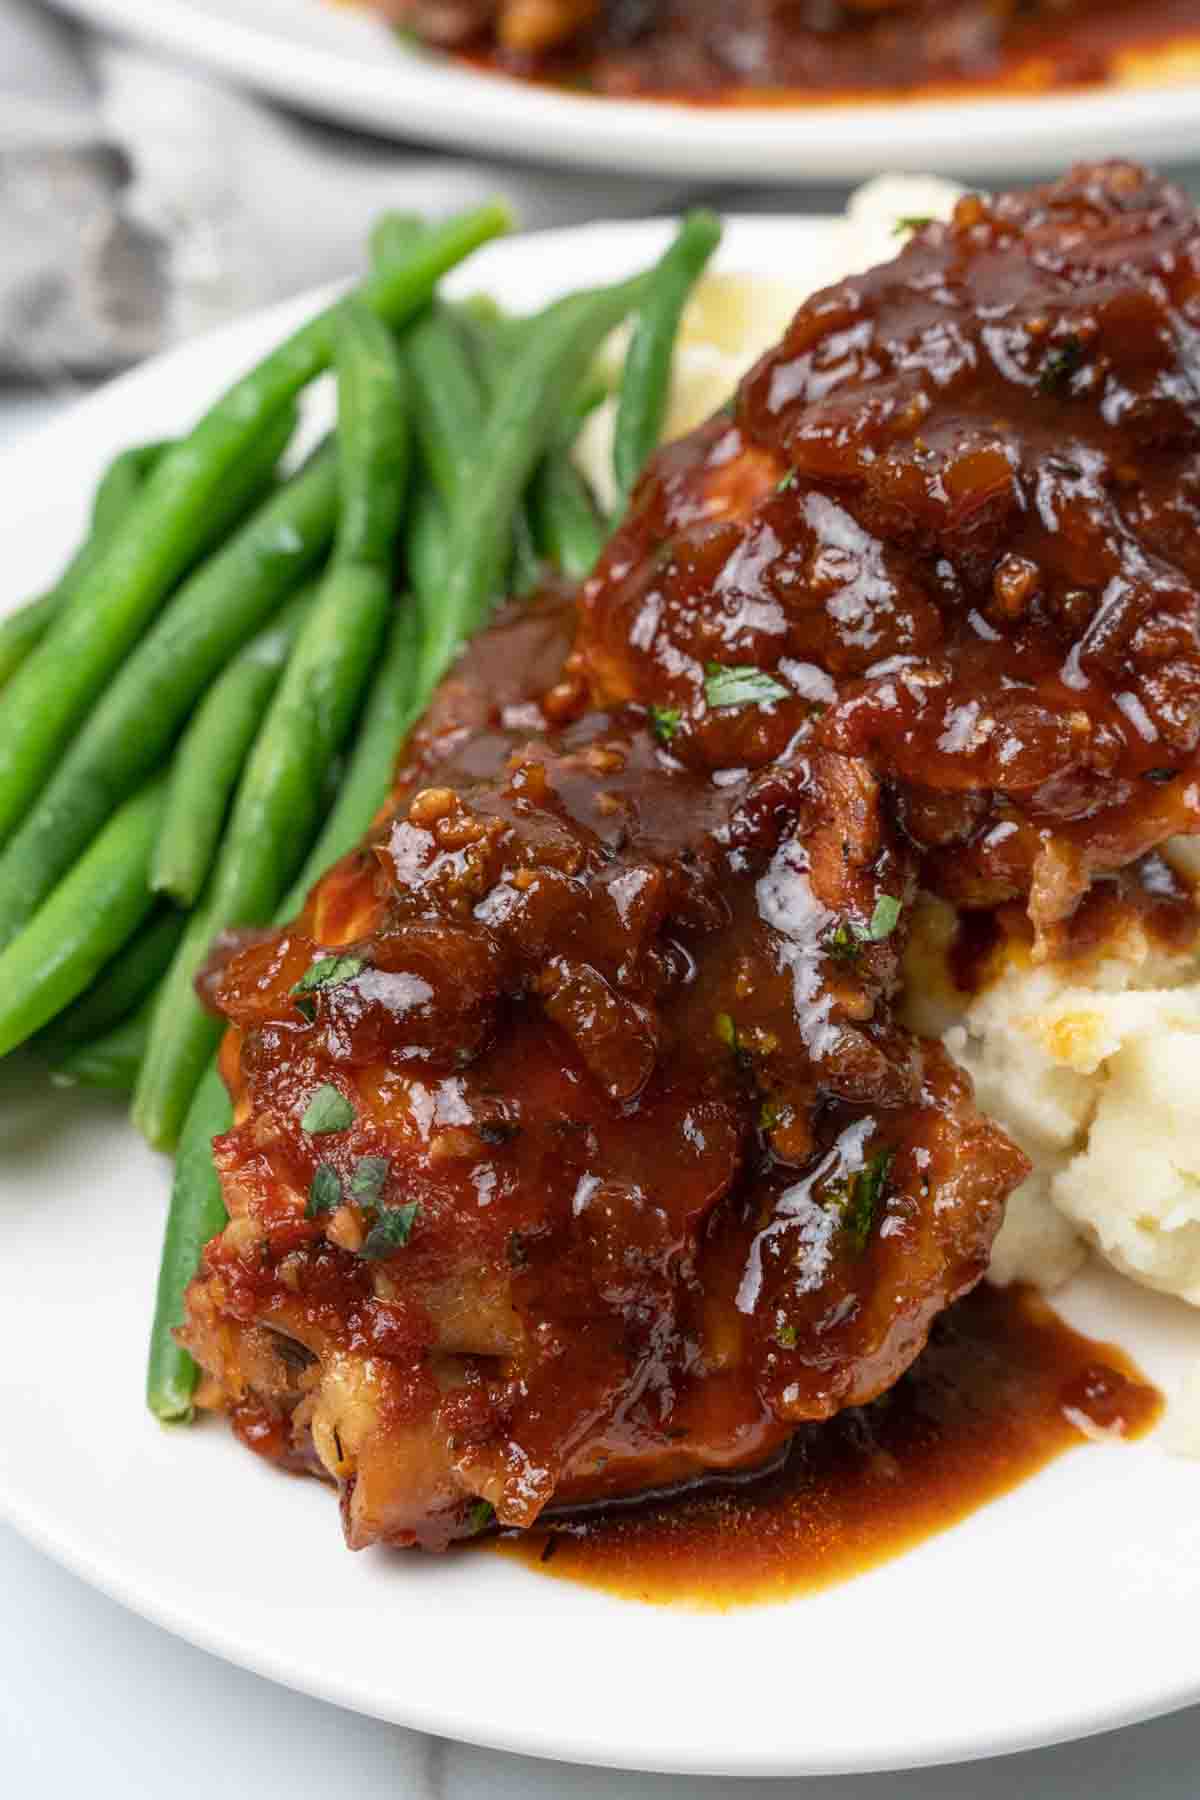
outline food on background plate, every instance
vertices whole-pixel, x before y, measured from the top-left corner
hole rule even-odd
[[[1188,344],[1200,266],[1200,225],[1183,195],[1130,166],[1090,166],[1033,193],[960,199],[949,224],[918,223],[895,261],[816,293],[719,414],[656,456],[580,598],[553,591],[487,630],[438,695],[373,839],[318,883],[298,921],[220,958],[209,992],[234,1027],[222,1052],[237,1119],[216,1150],[231,1221],[190,1290],[183,1338],[209,1373],[200,1401],[225,1407],[257,1448],[338,1480],[348,1541],[442,1545],[490,1520],[528,1528],[549,1504],[613,1499],[710,1472],[757,1466],[798,1427],[885,1392],[919,1352],[936,1315],[982,1276],[1007,1196],[1031,1171],[1023,1152],[979,1111],[947,1050],[904,1025],[903,959],[920,890],[1008,937],[1031,966],[1087,968],[1097,906],[1110,910],[1101,934],[1190,949],[1195,901],[1163,846],[1196,827],[1200,685],[1193,499],[1197,412]]]
[[[503,72],[602,95],[718,103],[771,103],[943,93],[964,88],[1023,93],[1108,81],[1140,84],[1195,78],[1200,68],[1200,7],[1195,0],[1154,0],[1134,12],[1112,0],[763,0],[751,7],[696,0],[362,0],[426,44],[461,54]]]

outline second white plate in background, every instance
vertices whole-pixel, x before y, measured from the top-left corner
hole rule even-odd
[[[854,180],[888,169],[928,170],[969,176],[1046,171],[1077,159],[1128,155],[1166,164],[1200,156],[1200,86],[1113,90],[1028,97],[992,97],[789,107],[714,107],[613,99],[551,90],[476,71],[411,49],[373,18],[330,0],[53,0],[76,15],[201,61],[299,108],[403,140],[424,140],[520,158],[638,174],[796,186],[807,181]]]

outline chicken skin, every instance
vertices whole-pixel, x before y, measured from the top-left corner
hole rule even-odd
[[[227,1410],[248,1444],[338,1483],[347,1542],[442,1547],[491,1521],[526,1528],[548,1509],[605,1501],[769,1462],[797,1427],[884,1392],[921,1350],[935,1315],[976,1283],[1025,1158],[975,1109],[966,1076],[894,1016],[908,912],[920,884],[975,908],[1025,900],[1043,946],[1063,929],[1091,880],[1196,823],[1200,692],[1195,551],[1197,219],[1180,194],[1131,168],[1111,164],[1026,195],[962,202],[951,226],[926,226],[891,264],[813,297],[721,416],[657,457],[584,590],[506,609],[442,687],[370,841],[318,882],[296,924],[227,951],[208,984],[230,1027],[222,1052],[236,1123],[214,1146],[230,1217],[189,1290],[183,1339],[207,1371],[200,1402]]]

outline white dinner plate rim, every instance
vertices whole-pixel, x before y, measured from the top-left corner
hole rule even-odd
[[[479,149],[496,155],[645,175],[775,184],[863,178],[889,167],[981,176],[1031,172],[1069,160],[1124,154],[1169,162],[1200,153],[1200,87],[1192,83],[1149,88],[1111,88],[1028,97],[975,96],[803,107],[712,107],[567,94],[432,59],[396,43],[381,46],[377,22],[325,16],[326,0],[235,0],[200,0],[53,0],[54,4],[98,24],[195,59],[296,106],[397,138]]]
[[[576,1720],[568,1730],[533,1714],[513,1721],[444,1693],[419,1698],[305,1662],[284,1640],[261,1641],[234,1619],[215,1623],[194,1593],[190,1605],[154,1589],[149,1573],[57,1514],[48,1518],[40,1490],[14,1476],[0,1459],[0,1513],[37,1546],[113,1598],[200,1647],[301,1691],[403,1725],[521,1753],[621,1767],[697,1774],[780,1775],[850,1773],[970,1760],[1091,1734],[1176,1709],[1200,1698],[1200,1660],[1166,1676],[1160,1668],[1113,1691],[1068,1703],[1049,1696],[1035,1717],[996,1718],[986,1730],[957,1727],[954,1721],[892,1737],[822,1744],[814,1751],[796,1737],[775,1745],[732,1743],[697,1716],[697,1738],[620,1737],[620,1728]],[[86,459],[95,464],[135,433],[174,429],[210,390],[215,363],[231,375],[328,296],[323,290],[263,311],[196,340],[115,381],[0,456],[0,485],[16,515],[31,474],[51,456],[70,471],[72,439],[87,443]],[[652,255],[668,228],[661,220],[571,228],[492,245],[481,256],[480,282],[537,257],[539,267],[579,273],[589,255],[607,265]],[[690,1633],[710,1630],[709,1622],[676,1628],[691,1615],[640,1609],[520,1571],[513,1575],[559,1595],[553,1603],[594,1644],[608,1643],[616,1657],[655,1632],[682,1649]],[[798,217],[730,219],[726,251],[732,266],[747,268],[783,234],[820,234],[826,221]],[[760,1622],[784,1615],[804,1625],[804,1607],[826,1600],[821,1594],[780,1608],[736,1611],[719,1622],[730,1643],[753,1642]],[[1069,1457],[1052,1466],[1041,1490],[1053,1506],[1070,1497]],[[213,1472],[226,1436],[212,1432],[192,1441],[206,1474]],[[834,1592],[852,1595],[922,1552],[914,1551]],[[254,1482],[258,1466],[238,1450],[236,1482]],[[285,1497],[293,1486],[271,1472],[281,1516],[294,1510]],[[0,543],[23,532],[10,518],[0,524]],[[1096,1451],[1100,1457],[1134,1457],[1138,1451]],[[956,1537],[953,1529],[928,1542],[934,1547]],[[423,1569],[418,1579],[426,1587],[440,1577]],[[178,1448],[180,1485],[186,1486],[182,1445]],[[992,1503],[998,1519],[1014,1496]],[[518,1592],[506,1575],[501,1595]],[[384,1593],[391,1573],[382,1571],[378,1583]],[[337,1529],[325,1515],[316,1529]],[[1034,1484],[1014,1490],[1017,1502]]]

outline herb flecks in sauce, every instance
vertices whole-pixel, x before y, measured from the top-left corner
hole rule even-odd
[[[792,690],[780,682],[767,672],[751,666],[728,666],[709,661],[706,665],[704,688],[706,702],[710,708],[720,709],[767,704],[792,697]]]
[[[349,1100],[332,1083],[324,1083],[311,1096],[300,1122],[302,1131],[315,1135],[334,1133],[347,1130],[355,1121],[355,1109]]]
[[[367,1260],[380,1260],[407,1246],[412,1230],[421,1210],[418,1202],[409,1202],[395,1208],[381,1209],[363,1244],[361,1254]]]

